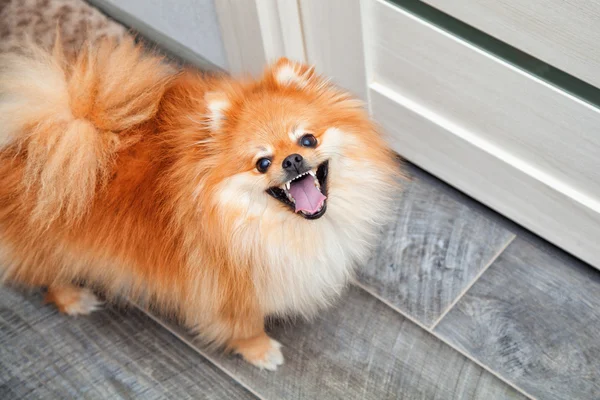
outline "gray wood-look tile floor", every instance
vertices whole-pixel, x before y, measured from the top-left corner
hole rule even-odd
[[[553,249],[542,249],[523,239],[517,239],[500,256],[434,330],[439,335],[540,399],[600,399],[600,272]]]
[[[275,373],[269,373],[248,367],[242,360],[217,354],[211,356],[211,360],[264,398],[271,399],[371,399],[376,400],[404,398],[409,399],[524,399],[525,397],[432,335],[408,320],[360,288],[351,287],[335,307],[321,314],[316,320],[309,322],[280,323],[270,330],[271,335],[283,344],[287,363]],[[185,337],[186,333],[178,332]]]
[[[42,306],[40,293],[25,294],[10,288],[0,288],[0,399],[33,398],[185,398],[232,399],[250,398],[279,399],[502,399],[534,397],[541,399],[600,399],[600,272],[520,229],[465,196],[414,167],[408,166],[411,177],[388,225],[382,229],[380,245],[369,262],[358,270],[359,284],[350,288],[333,308],[320,314],[314,321],[293,321],[273,323],[271,334],[283,343],[287,363],[276,372],[258,371],[237,358],[205,352],[186,333],[135,308],[108,308],[87,318],[72,319],[57,313],[51,306]]]
[[[43,306],[40,292],[27,295],[3,286],[0,290],[0,399],[130,399],[134,398],[153,399],[252,399],[256,397],[238,383],[137,309],[106,309],[95,313],[88,317],[71,318],[60,314],[51,306]]]
[[[401,310],[427,327],[431,327],[455,300],[508,244],[515,237],[504,225],[491,220],[474,208],[466,196],[456,196],[442,184],[419,170],[408,166],[408,173],[412,180],[403,184],[404,189],[397,201],[389,222],[381,231],[380,243],[369,262],[358,269],[358,278],[363,284]]]

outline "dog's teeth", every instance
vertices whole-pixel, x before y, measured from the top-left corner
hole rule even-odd
[[[287,191],[288,190],[290,189],[290,181],[289,181],[285,183],[285,187]]]
[[[315,178],[316,178],[316,175],[314,171],[310,170],[309,172],[308,170],[308,174],[309,174]]]

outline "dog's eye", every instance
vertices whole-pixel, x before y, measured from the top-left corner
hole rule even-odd
[[[317,143],[317,139],[311,134],[306,134],[300,138],[299,144],[303,147],[315,147]]]
[[[257,161],[256,166],[257,170],[262,173],[265,173],[271,164],[271,160],[268,158],[262,158]]]

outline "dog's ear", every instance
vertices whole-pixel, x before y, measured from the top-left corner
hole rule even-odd
[[[205,100],[207,109],[206,116],[207,125],[211,132],[217,132],[222,126],[226,118],[226,113],[231,104],[226,94],[221,92],[207,92],[205,95]]]
[[[313,66],[309,66],[305,64],[292,61],[284,57],[278,60],[267,72],[267,77],[271,79],[280,87],[293,87],[301,89],[317,82],[318,77]]]

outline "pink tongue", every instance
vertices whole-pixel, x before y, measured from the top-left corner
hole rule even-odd
[[[310,214],[314,214],[323,203],[326,198],[314,184],[314,178],[307,174],[306,176],[296,181],[292,182],[289,191],[292,196],[295,200],[295,212],[304,211]]]

